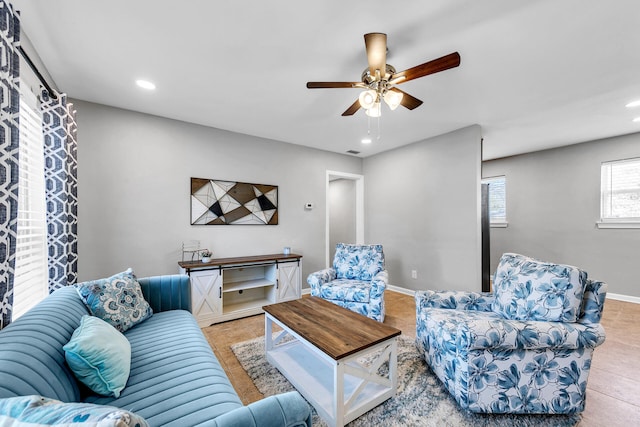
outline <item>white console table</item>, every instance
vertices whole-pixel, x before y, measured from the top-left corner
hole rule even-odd
[[[190,275],[192,312],[201,327],[225,321],[262,313],[262,306],[300,298],[302,285],[301,270],[302,255],[294,254],[271,254],[266,255],[211,259],[207,264],[200,261],[179,262],[180,273]]]

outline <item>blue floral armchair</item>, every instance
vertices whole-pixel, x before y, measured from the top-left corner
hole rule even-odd
[[[545,263],[517,254],[503,254],[497,270],[493,293],[438,291],[420,291],[416,293],[417,332],[416,345],[426,361],[460,405],[472,412],[495,413],[577,413],[584,411],[587,381],[594,349],[605,341],[605,332],[600,323],[607,287],[604,283],[587,279],[586,273],[572,266]]]
[[[388,283],[388,274],[384,267],[384,255],[382,245],[357,245],[337,243],[332,267],[308,275],[307,281],[311,288],[311,296],[317,296],[383,323],[385,314],[384,301],[384,292]]]

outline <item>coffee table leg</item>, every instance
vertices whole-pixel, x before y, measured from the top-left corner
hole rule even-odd
[[[272,328],[273,323],[271,317],[268,313],[265,313],[265,351],[269,351],[273,349],[273,345]]]
[[[344,426],[344,421],[345,410],[344,401],[344,364],[341,362],[335,362],[334,367],[334,392],[333,413],[336,426]]]

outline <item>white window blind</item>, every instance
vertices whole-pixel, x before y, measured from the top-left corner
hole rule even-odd
[[[506,210],[506,176],[498,176],[484,179],[483,178],[482,183],[489,184],[489,215],[491,223],[507,223]]]
[[[47,272],[45,182],[44,175],[44,140],[42,132],[42,119],[37,106],[37,102],[34,95],[27,89],[21,94],[20,107],[19,185],[15,276],[14,277],[14,295],[12,320],[15,320],[47,295]]]
[[[640,158],[621,160],[601,163],[601,221],[605,222],[630,221],[640,221]]]

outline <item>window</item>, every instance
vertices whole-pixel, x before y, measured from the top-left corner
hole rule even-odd
[[[623,227],[640,227],[640,158],[605,162],[601,166],[601,220],[598,224],[600,228]]]
[[[496,177],[486,178],[482,180],[482,183],[489,184],[489,215],[491,226],[496,227],[506,227],[507,223],[506,212],[506,180],[505,176],[498,176]]]
[[[48,280],[47,269],[45,191],[44,166],[44,140],[42,132],[42,119],[40,115],[35,97],[28,89],[23,89],[21,94],[20,105],[19,185],[16,254],[16,260],[14,280],[14,297],[12,319],[15,320],[47,295]]]

